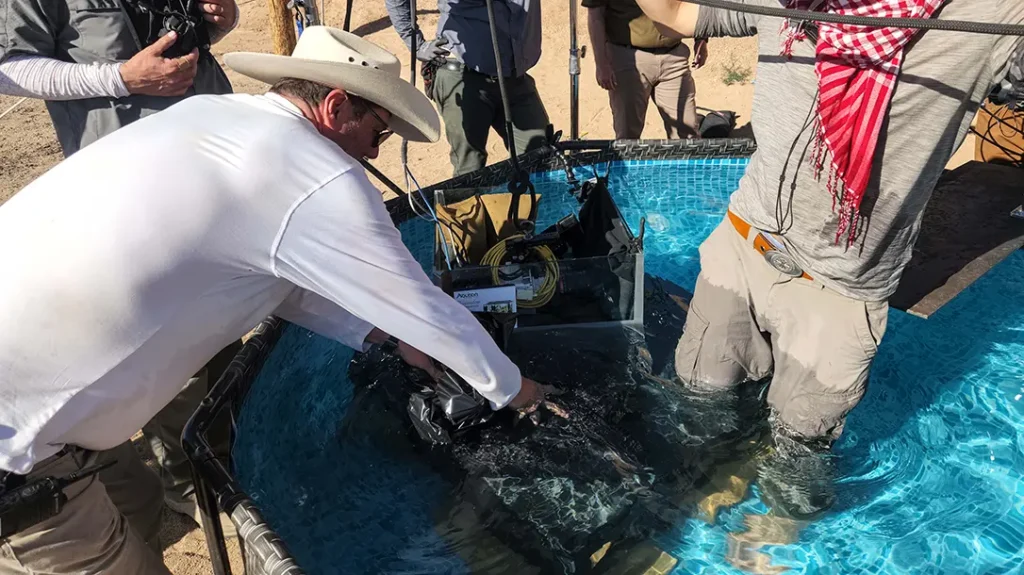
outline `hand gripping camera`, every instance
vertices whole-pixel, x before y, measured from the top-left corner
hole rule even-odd
[[[196,0],[134,0],[133,4],[139,13],[149,17],[149,29],[140,34],[140,38],[146,38],[147,46],[172,31],[177,34],[177,39],[171,47],[164,51],[163,56],[169,58],[176,58],[186,55],[196,48],[203,50],[209,49],[210,41],[208,28]]]

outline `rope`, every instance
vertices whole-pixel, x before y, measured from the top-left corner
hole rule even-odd
[[[788,19],[871,27],[889,27],[931,30],[957,31],[971,33],[1010,36],[1024,36],[1024,25],[1018,25],[972,22],[968,21],[907,18],[883,18],[833,14],[829,13],[768,7],[751,5],[728,0],[685,0],[689,3],[714,8]]]
[[[533,298],[525,299],[517,298],[517,306],[529,309],[535,309],[543,306],[550,302],[554,295],[559,278],[559,269],[556,258],[553,252],[548,246],[541,245],[530,248],[545,264],[545,273],[543,282]],[[481,260],[481,264],[492,267],[492,280],[495,285],[504,285],[507,283],[501,279],[501,267],[507,252],[507,241],[524,238],[524,235],[515,235],[501,241],[490,248]]]
[[[15,109],[21,104],[27,100],[27,97],[24,97],[15,102],[15,103],[2,113],[0,113],[0,119],[6,116]]]

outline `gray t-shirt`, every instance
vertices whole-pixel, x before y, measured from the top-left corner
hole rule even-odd
[[[973,117],[993,85],[1005,76],[1010,58],[1021,43],[1021,38],[940,31],[923,31],[906,47],[904,64],[879,141],[871,182],[861,205],[861,219],[857,241],[848,248],[845,237],[835,242],[839,217],[828,189],[828,159],[818,181],[813,177],[813,141],[801,165],[800,157],[813,134],[813,127],[800,133],[813,106],[817,87],[813,40],[795,43],[791,60],[781,55],[781,19],[701,7],[696,32],[698,37],[759,35],[759,52],[751,123],[758,147],[729,205],[735,213],[757,227],[772,233],[789,227],[782,238],[795,258],[815,279],[846,296],[863,300],[883,300],[894,294],[919,233],[923,211],[946,164],[964,140]],[[941,19],[1020,24],[1024,21],[1024,0],[950,0],[936,16]],[[791,204],[791,225],[780,228],[777,211],[786,212]],[[778,0],[739,0],[747,4],[780,7]],[[779,182],[788,158],[789,165],[780,201]],[[790,203],[790,186],[795,177],[797,186]]]

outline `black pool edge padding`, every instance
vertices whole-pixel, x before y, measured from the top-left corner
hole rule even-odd
[[[203,521],[203,528],[215,575],[232,574],[222,530],[218,524],[220,510],[225,511],[236,526],[246,575],[298,575],[306,573],[297,563],[280,535],[266,522],[259,508],[238,483],[224,463],[215,457],[206,437],[206,431],[218,417],[226,417],[225,408],[230,408],[233,433],[235,419],[259,370],[273,349],[287,323],[275,317],[268,317],[255,328],[231,363],[185,426],[182,437],[182,443],[193,469],[197,501]],[[595,166],[621,160],[724,159],[748,157],[757,147],[752,139],[698,140],[576,141],[557,143],[557,150],[547,147],[520,155],[520,164],[531,173],[565,169],[566,163],[572,167]],[[499,186],[507,182],[512,163],[507,160],[423,189],[428,198],[435,191]],[[396,226],[416,216],[404,195],[385,202]]]

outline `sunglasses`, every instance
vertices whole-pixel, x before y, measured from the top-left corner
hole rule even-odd
[[[375,149],[376,148],[395,132],[388,128],[385,128],[376,132],[372,144]],[[370,104],[364,101],[364,106],[374,118],[384,126],[388,126],[388,123],[386,122],[375,112]]]

